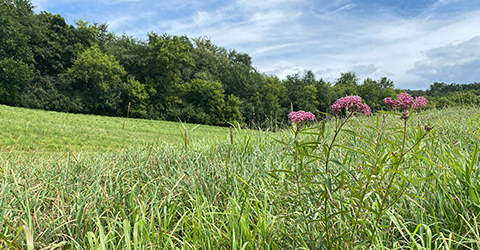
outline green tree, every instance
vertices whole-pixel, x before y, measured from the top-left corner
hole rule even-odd
[[[106,50],[106,46],[115,39],[114,33],[108,31],[108,25],[105,23],[101,24],[97,23],[91,24],[89,22],[82,19],[76,19],[75,22],[76,27],[74,31],[75,35],[75,50],[77,54],[79,54],[93,46],[97,45],[104,51]]]
[[[132,77],[127,80],[123,86],[126,95],[128,100],[131,104],[130,113],[132,117],[145,117],[147,112],[146,109],[146,101],[149,97],[148,93],[146,89],[145,85],[136,80]]]
[[[280,119],[284,116],[286,111],[282,108],[282,104],[285,107],[288,103],[287,89],[279,79],[278,77],[274,76],[266,76],[265,74],[261,85],[255,93],[253,98],[253,102],[255,109],[255,117],[250,117],[250,120],[254,118],[257,122],[257,125],[261,125],[259,121],[272,121],[276,119]],[[268,126],[272,124],[264,124]]]
[[[173,36],[165,34],[161,35],[152,32],[148,34],[148,41],[146,51],[146,60],[147,64],[144,69],[145,82],[150,92],[149,118],[164,118],[163,112],[181,102],[177,93],[182,82],[181,78],[183,69],[189,67],[195,67],[191,52],[192,44],[184,37]]]
[[[66,74],[59,74],[54,76],[46,75],[42,76],[38,76],[32,81],[32,85],[25,87],[21,93],[20,98],[20,105],[24,107],[31,108],[74,113],[85,113],[84,104],[82,99],[80,93],[72,88],[72,83],[74,80]]]
[[[124,34],[120,36],[117,36],[110,42],[106,45],[106,52],[111,55],[114,55],[115,57],[128,73],[132,77],[145,81],[145,69],[148,65],[147,58],[146,53],[147,55],[147,48],[145,42],[139,40],[133,37]]]
[[[80,90],[83,94],[83,98],[86,108],[86,112],[105,115],[119,115],[123,113],[120,108],[122,88],[122,78],[127,74],[114,56],[102,53],[98,45],[94,45],[78,56],[71,69],[68,70],[68,75],[77,80],[76,89]]]
[[[17,105],[20,91],[31,79],[31,67],[20,60],[16,60],[11,58],[0,59],[0,103],[4,104],[13,105]]]
[[[228,123],[234,124],[239,123],[241,124],[243,122],[243,118],[241,113],[240,110],[240,106],[241,106],[243,102],[239,98],[232,94],[229,94],[227,98],[225,105],[225,107],[222,113],[224,113],[222,115],[225,121]]]
[[[101,92],[106,92],[114,86],[122,82],[122,77],[126,75],[126,72],[113,55],[104,54],[100,49],[98,45],[94,45],[78,56],[77,60],[74,63],[72,68],[68,70],[69,74],[80,82],[84,91]]]
[[[284,81],[284,85],[286,86],[288,94],[289,99],[292,107],[294,111],[301,110],[312,112],[315,112],[319,103],[317,100],[317,93],[318,91],[315,85],[316,83],[314,74],[310,71],[306,71],[302,77],[298,74],[292,75],[288,75]]]
[[[183,92],[182,96],[182,100],[186,108],[190,105],[193,106],[196,113],[184,113],[182,118],[186,121],[197,123],[217,125],[224,124],[223,112],[225,107],[225,95],[221,83],[213,81],[208,81],[197,79],[195,79],[190,82],[182,85]]]
[[[393,88],[394,88],[394,82],[386,77],[382,77],[379,81],[378,84],[382,89]]]
[[[355,74],[354,72],[348,72],[346,73],[341,73],[341,78],[337,79],[333,87],[332,96],[332,100],[336,100],[342,97],[352,95],[359,95],[358,90],[358,79]]]
[[[28,10],[20,11],[15,4],[17,2],[23,3],[25,1],[14,1],[16,2],[2,0],[4,1],[0,1],[0,58],[10,58],[28,63],[32,62],[33,56],[28,45],[29,37],[25,32],[26,29],[20,21],[22,18],[21,13],[28,11]]]
[[[213,81],[221,81],[222,75],[229,66],[229,59],[226,50],[213,44],[210,40],[206,38],[201,37],[199,38],[192,39],[193,43],[192,57],[195,62],[195,68],[190,72],[190,76],[187,77],[186,80],[197,78]]]
[[[375,81],[369,78],[368,78],[364,80],[363,84],[358,86],[357,88],[358,92],[358,95],[362,97],[364,103],[370,106],[370,108],[375,109],[380,109],[382,105],[380,97],[381,97],[381,93],[382,89],[380,85]]]
[[[31,65],[33,57],[28,44],[29,37],[24,32],[26,29],[21,21],[23,15],[31,14],[31,6],[28,1],[0,1],[0,102],[4,104],[15,105],[18,103],[18,97],[20,92],[28,83],[32,77],[32,69]]]
[[[358,85],[358,80],[359,80],[355,73],[356,72],[348,72],[344,73],[341,73],[341,77],[336,80],[335,85]]]
[[[303,106],[305,107],[305,110],[310,110],[313,112],[315,112],[317,107],[319,104],[319,102],[317,100],[317,92],[318,92],[315,86],[316,85],[311,84],[305,86],[303,92],[304,90],[304,94],[302,100],[304,100]]]
[[[317,90],[317,100],[319,104],[317,109],[322,112],[328,112],[329,109],[331,105],[335,100],[332,100],[332,86],[327,82],[322,79],[319,80],[314,83],[316,84],[314,84]]]
[[[233,94],[239,97],[243,100],[249,99],[255,92],[258,87],[262,81],[262,77],[260,73],[258,73],[252,65],[251,58],[248,54],[242,53],[233,50],[228,53],[229,62],[230,66],[226,68],[225,72],[222,74],[221,81],[224,87],[225,91],[228,95]]]
[[[59,15],[53,15],[50,13],[42,12],[36,16],[35,35],[30,40],[32,51],[34,55],[35,67],[41,75],[55,75],[61,73],[65,73],[68,68],[72,67],[74,61],[76,57],[75,48],[75,40],[74,27],[66,24],[64,18]]]

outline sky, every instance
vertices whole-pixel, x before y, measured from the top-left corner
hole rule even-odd
[[[206,37],[218,46],[249,54],[252,58],[253,66],[262,72],[283,78],[296,73],[302,75],[305,70],[312,70],[317,78],[333,82],[345,72],[354,71],[360,80],[370,78],[375,80],[386,77],[394,81],[395,87],[406,89],[428,89],[433,82],[455,83],[460,84],[480,82],[480,0],[286,0],[79,0],[32,0],[35,12],[46,11],[63,16],[68,24],[74,24],[75,18],[95,23],[108,23],[109,30],[119,35],[124,33],[145,41],[149,32],[185,35],[191,38]]]

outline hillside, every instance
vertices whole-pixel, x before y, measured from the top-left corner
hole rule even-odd
[[[213,140],[227,140],[229,135],[229,128],[190,124],[184,124],[177,122],[160,121],[140,119],[126,119],[119,117],[113,117],[65,113],[12,107],[0,105],[0,151],[4,152],[37,150],[42,151],[71,151],[75,152],[84,151],[102,151],[111,150],[115,151],[133,146],[142,146],[150,144],[158,145],[164,143],[175,145],[181,145],[185,126],[188,131],[190,141]],[[122,128],[125,119],[125,129]]]

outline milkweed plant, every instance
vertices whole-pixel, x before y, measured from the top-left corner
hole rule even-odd
[[[424,97],[413,98],[407,93],[400,93],[395,101],[388,97],[383,100],[389,111],[380,111],[373,115],[369,106],[363,103],[360,96],[349,96],[340,98],[331,105],[332,114],[322,113],[326,118],[311,125],[307,123],[316,119],[311,112],[299,111],[290,113],[288,117],[291,122],[291,138],[278,141],[284,145],[287,158],[292,158],[279,169],[275,169],[271,173],[278,181],[278,188],[283,194],[282,202],[288,203],[291,210],[285,211],[284,218],[293,220],[293,225],[289,232],[302,246],[291,246],[312,249],[368,249],[379,242],[387,240],[394,233],[390,220],[395,211],[395,207],[401,198],[416,197],[411,185],[419,180],[411,172],[418,165],[413,163],[420,160],[424,143],[434,131],[430,125],[409,124],[410,119],[418,114],[417,110],[426,105],[427,101]],[[369,116],[368,119],[375,119],[375,126],[363,125],[361,116]],[[393,127],[386,127],[386,119],[396,119],[397,125]]]

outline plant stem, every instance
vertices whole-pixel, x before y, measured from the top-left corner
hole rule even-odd
[[[353,114],[353,112],[350,112],[350,113],[343,122],[339,119],[339,125],[337,125],[334,136],[330,144],[327,148],[327,153],[325,161],[325,175],[328,176],[329,170],[329,160],[331,152],[337,137],[340,132],[342,128]],[[329,228],[329,223],[330,219],[325,220],[326,238],[326,239],[327,246],[330,250],[331,246]],[[330,191],[331,190],[326,190],[328,189],[326,185],[324,185],[325,187],[324,211],[324,215],[327,219],[328,218],[330,217],[326,215],[328,210],[327,207],[328,195]]]

